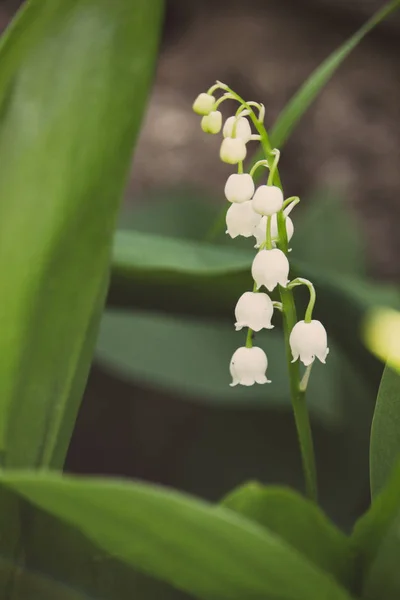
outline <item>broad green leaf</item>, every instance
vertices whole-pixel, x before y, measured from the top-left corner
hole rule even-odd
[[[217,215],[222,204],[226,204],[224,197],[215,198],[208,192],[202,191],[197,188],[185,187],[172,188],[160,190],[156,189],[144,194],[138,193],[134,195],[134,203],[123,207],[118,220],[118,228],[122,230],[131,230],[159,235],[166,235],[170,237],[189,239],[201,241],[205,239],[206,234]],[[223,240],[227,237],[224,231]]]
[[[239,386],[230,388],[229,363],[233,352],[245,339],[245,332],[239,333],[234,331],[233,322],[219,320],[179,318],[152,312],[112,310],[108,309],[104,314],[100,327],[96,353],[97,360],[104,369],[130,382],[136,382],[151,388],[162,389],[194,401],[214,405],[270,408],[276,406],[290,407],[290,401],[283,335],[281,330],[259,332],[256,337],[256,343],[266,351],[269,358],[268,374],[273,383],[267,386],[254,386],[250,389]],[[349,393],[348,384],[357,378],[351,368],[347,369],[339,352],[331,345],[330,358],[326,366],[316,365],[309,385],[307,399],[312,413],[321,420],[337,426],[343,421],[342,399],[351,402],[354,388]],[[279,323],[279,315],[274,317],[274,322]],[[360,394],[366,393],[363,385]]]
[[[241,294],[252,286],[250,267],[255,253],[239,249],[129,231],[118,231],[115,238],[113,261],[113,273],[109,302],[115,306],[132,306],[149,310],[161,310],[176,314],[232,318],[232,310]],[[365,349],[360,339],[360,330],[363,317],[370,308],[376,305],[396,306],[399,302],[399,294],[395,288],[380,286],[362,279],[325,271],[295,260],[294,255],[292,275],[306,277],[315,283],[317,294],[316,314],[324,323],[331,337],[352,361],[365,370],[370,380],[375,382],[380,376],[380,365]]]
[[[396,526],[397,520],[400,513],[400,463],[398,462],[388,482],[381,492],[374,500],[370,508],[358,521],[355,526],[352,536],[353,541],[358,550],[360,557],[360,571],[364,579],[378,555],[387,535],[391,537],[391,528]]]
[[[308,558],[312,562],[325,571],[330,573],[345,586],[352,588],[354,584],[355,568],[355,558],[353,549],[348,538],[336,528],[316,505],[298,494],[286,489],[275,487],[267,487],[255,482],[251,482],[233,491],[222,501],[222,505],[238,513],[255,521],[287,542]]]
[[[381,382],[377,398],[372,425],[371,433],[370,452],[370,464],[371,494],[373,499],[383,489],[389,479],[394,467],[398,462],[400,458],[400,374],[393,370],[387,366],[384,371]]]
[[[4,464],[9,467],[48,465],[61,466],[84,386],[95,338],[96,314],[101,306],[108,269],[113,228],[152,74],[162,2],[115,0],[31,0],[21,12],[0,45],[0,245],[0,267],[4,293],[0,309],[1,334],[0,339],[0,447],[5,453]]]
[[[277,598],[284,600],[350,600],[350,594],[329,576],[284,542],[258,525],[226,509],[208,504],[169,490],[143,484],[97,479],[83,479],[47,474],[36,475],[10,472],[2,475],[2,484],[36,505],[70,523],[105,550],[140,569],[172,583],[178,588],[191,592],[198,598],[218,600]]]
[[[324,188],[314,191],[311,198],[307,198],[307,207],[295,207],[291,215],[295,222],[295,233],[290,244],[294,257],[311,266],[322,269],[326,272],[360,276],[365,274],[365,256],[364,245],[360,229],[352,212],[341,195],[333,190]],[[338,232],[340,232],[340,243],[338,239]]]
[[[351,37],[328,57],[325,61],[321,63],[305,82],[283,110],[279,116],[270,133],[271,142],[272,146],[281,148],[287,140],[295,127],[301,118],[344,60],[350,53],[362,40],[367,34],[400,7],[400,0],[393,0],[379,10]]]
[[[22,510],[30,516],[24,527],[24,564],[17,570],[16,564],[9,560],[0,562],[0,574],[9,574],[14,568],[17,572],[15,579],[12,600],[78,600],[125,600],[131,597],[137,597],[143,600],[161,598],[165,600],[176,600],[186,598],[182,593],[168,585],[137,572],[129,565],[116,559],[100,548],[74,527],[44,511],[30,505],[26,501],[22,501]],[[6,493],[13,495],[3,487],[0,491],[2,496]],[[21,503],[21,499],[14,495],[14,503]]]
[[[362,597],[368,600],[380,600],[383,598],[386,600],[397,600],[400,596],[400,572],[399,567],[400,545],[400,509],[397,515],[391,523],[390,527],[380,545],[375,559],[372,564],[363,584],[363,590]]]

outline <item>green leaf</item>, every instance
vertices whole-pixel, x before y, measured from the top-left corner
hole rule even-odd
[[[373,499],[383,489],[400,457],[400,374],[386,366],[382,378],[377,398],[372,425],[370,447],[370,468],[371,494]]]
[[[104,314],[101,322],[95,357],[104,369],[129,382],[137,382],[148,387],[166,390],[190,400],[204,404],[227,406],[260,407],[270,408],[276,406],[290,407],[290,398],[286,368],[284,341],[281,331],[263,331],[256,335],[256,343],[266,351],[269,358],[268,374],[273,383],[267,386],[255,386],[249,390],[241,386],[231,388],[228,367],[233,351],[240,343],[244,343],[245,333],[237,333],[227,321],[181,318],[149,312],[113,310],[109,309]],[[344,421],[341,400],[346,391],[346,385],[356,377],[352,369],[347,369],[339,353],[331,344],[330,359],[326,366],[315,366],[308,390],[308,403],[313,414],[321,420],[337,426]],[[352,401],[354,387],[346,400]],[[279,322],[279,316],[273,320]],[[364,386],[361,393],[364,397]]]
[[[142,570],[192,593],[199,598],[239,600],[246,598],[279,598],[284,600],[350,600],[350,595],[331,578],[277,537],[256,524],[221,507],[216,507],[169,490],[137,483],[96,479],[83,479],[47,474],[35,475],[9,472],[2,475],[2,484],[35,504],[75,526],[98,545],[114,555]]]
[[[400,592],[400,580],[398,568],[398,558],[400,550],[400,462],[398,461],[387,484],[373,502],[369,510],[356,524],[352,538],[360,556],[359,570],[363,584],[363,597],[373,600],[383,598],[397,600]]]
[[[325,61],[321,63],[305,82],[283,110],[277,120],[270,133],[271,142],[272,146],[281,148],[287,140],[295,127],[301,118],[344,60],[369,32],[399,8],[400,4],[400,0],[393,0],[379,10],[351,37],[328,57]]]
[[[295,214],[295,233],[290,244],[293,252],[293,256],[302,262],[330,273],[361,276],[365,274],[365,244],[356,220],[341,194],[331,189],[321,189],[314,191],[311,198],[307,198],[307,206],[303,211],[301,206],[293,211],[299,210],[299,215]],[[338,242],[338,232],[340,232],[340,242]]]
[[[1,488],[1,497],[6,493],[14,496],[14,504],[22,504],[22,511],[29,515],[23,530],[24,544],[24,557],[23,566],[17,570],[12,600],[79,600],[125,600],[131,597],[137,597],[143,600],[161,598],[165,600],[177,600],[184,597],[180,592],[168,585],[137,572],[129,565],[116,559],[100,548],[74,527],[50,514],[31,505],[6,489]],[[10,560],[0,562],[0,575],[9,575],[17,566]]]
[[[395,521],[400,513],[400,463],[398,462],[387,484],[382,491],[374,500],[369,510],[357,521],[352,535],[352,539],[358,550],[360,557],[360,570],[364,578],[378,554],[381,546]]]
[[[109,302],[115,306],[143,308],[147,310],[161,310],[176,314],[232,318],[232,310],[243,291],[252,287],[250,268],[255,253],[239,249],[135,232],[118,231],[115,238],[113,262],[113,273]],[[324,323],[330,335],[351,360],[364,369],[371,381],[375,381],[380,375],[380,365],[363,346],[359,332],[365,314],[374,305],[399,306],[399,293],[395,288],[377,285],[353,276],[324,271],[299,261],[293,264],[292,275],[306,277],[315,283],[317,294],[316,314]]]
[[[323,570],[330,573],[340,582],[351,589],[354,585],[355,567],[355,558],[353,549],[348,538],[333,525],[316,505],[298,494],[288,490],[276,487],[266,487],[256,482],[251,482],[233,491],[222,501],[222,505],[238,513],[255,521],[287,542]]]
[[[397,600],[400,596],[400,574],[399,567],[400,545],[400,510],[396,517],[392,522],[390,528],[380,544],[376,557],[370,568],[363,585],[363,593],[362,597],[369,600],[381,600],[383,597],[386,600]]]
[[[161,13],[161,1],[136,0],[134,8],[129,0],[33,0],[27,4],[3,39],[0,48],[0,236],[1,242],[0,265],[4,293],[0,309],[1,332],[0,341],[0,447],[5,453],[4,464],[9,467],[47,465],[58,466],[62,464],[91,361],[99,310],[103,301],[114,224],[151,78]]]

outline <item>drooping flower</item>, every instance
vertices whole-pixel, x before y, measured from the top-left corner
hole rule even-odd
[[[241,117],[237,118],[234,116],[230,116],[225,122],[223,129],[223,138],[233,137],[240,138],[246,143],[250,140],[252,133],[251,128],[249,122],[245,117]],[[235,136],[233,134],[235,122],[236,120],[236,125]]]
[[[230,371],[232,378],[231,386],[241,385],[250,386],[256,383],[262,384],[271,382],[266,378],[266,373],[268,362],[265,352],[260,347],[253,347],[249,348],[245,347],[240,347],[235,352],[232,357],[230,364]]]
[[[225,188],[225,196],[227,200],[233,203],[242,203],[251,200],[255,189],[254,182],[252,178],[249,174],[241,173],[243,174],[234,174],[230,175],[226,183]]]
[[[263,284],[270,292],[273,291],[278,284],[285,288],[288,282],[289,264],[287,257],[281,250],[274,248],[276,249],[260,250],[253,260],[252,269],[252,275],[258,290]]]
[[[246,156],[247,152],[246,145],[242,138],[236,138],[226,137],[222,142],[220,150],[220,157],[223,162],[230,164],[236,164],[244,160]]]
[[[238,300],[235,310],[235,314],[236,320],[235,327],[237,331],[242,329],[244,327],[248,327],[254,331],[258,332],[263,328],[269,329],[273,328],[271,321],[273,313],[273,305],[269,296],[265,293],[258,293],[247,291]]]
[[[213,109],[215,102],[215,98],[213,95],[206,93],[202,93],[197,96],[194,102],[192,107],[194,112],[200,115],[208,115]]]
[[[261,221],[257,227],[254,232],[254,236],[257,242],[255,247],[258,248],[266,239],[267,217],[262,217]],[[277,221],[277,215],[273,215],[271,218],[271,237],[273,246],[276,246],[276,242],[279,238],[278,226]],[[294,226],[293,222],[291,218],[287,216],[285,219],[287,238],[289,242],[293,236],[294,230]]]
[[[251,201],[240,203],[233,203],[229,208],[226,215],[226,222],[227,228],[226,232],[233,238],[234,238],[240,235],[246,237],[254,236],[254,229],[258,224],[261,217],[253,211]]]
[[[220,111],[212,111],[207,115],[203,116],[201,123],[201,128],[205,133],[216,134],[220,132],[222,125],[222,115]]]
[[[299,357],[305,366],[309,366],[313,362],[316,356],[324,364],[329,350],[327,343],[327,334],[325,329],[321,322],[317,320],[312,320],[308,324],[303,320],[297,323],[293,328],[289,337],[289,341],[294,363]]]
[[[261,185],[256,190],[252,200],[254,211],[264,216],[272,216],[282,209],[284,198],[281,189],[275,186]]]

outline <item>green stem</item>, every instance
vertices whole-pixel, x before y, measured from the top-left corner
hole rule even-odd
[[[286,353],[289,375],[291,399],[301,454],[307,496],[313,501],[317,502],[317,483],[315,459],[311,426],[309,416],[306,400],[306,391],[304,387],[300,385],[300,376],[299,361],[292,362],[292,357],[289,340],[290,333],[297,321],[296,310],[292,291],[280,286],[280,295],[283,308],[283,324]]]
[[[248,348],[252,348],[253,344],[253,339],[252,341],[253,334],[253,330],[249,328],[248,329],[248,330],[246,338],[246,342],[245,346]]]
[[[312,501],[317,501],[317,483],[314,448],[311,427],[306,400],[305,389],[300,387],[300,373],[298,360],[293,363],[289,339],[292,330],[297,321],[296,309],[292,290],[279,286],[280,298],[282,303],[285,346],[289,377],[291,400],[298,437],[305,480],[306,494]],[[277,158],[271,146],[267,132],[262,122],[258,120],[250,105],[227,86],[229,93],[250,111],[249,116],[261,138],[261,143],[265,157],[270,161]],[[285,222],[285,216],[282,209],[277,217],[279,236],[279,247],[286,254],[288,250],[288,243]],[[271,183],[283,189],[278,167],[276,168]]]

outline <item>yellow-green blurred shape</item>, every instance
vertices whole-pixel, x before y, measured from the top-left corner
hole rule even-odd
[[[389,366],[400,372],[400,312],[393,309],[382,307],[378,307],[368,312],[363,325],[362,336],[368,349],[380,359],[388,363]]]

